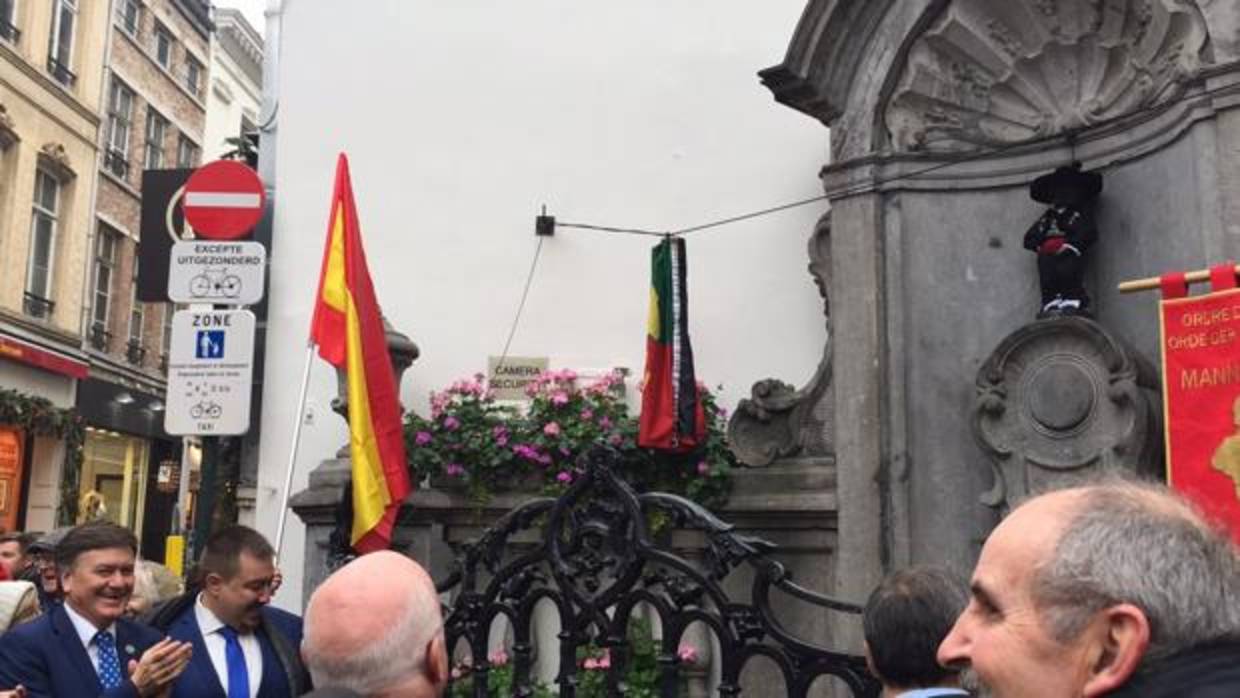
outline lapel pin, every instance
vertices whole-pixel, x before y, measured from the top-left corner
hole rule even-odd
[[[136,651],[134,646],[130,644],[126,644],[124,648],[127,655],[135,655]]]

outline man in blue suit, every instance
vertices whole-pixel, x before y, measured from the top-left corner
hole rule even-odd
[[[297,616],[269,606],[275,577],[274,551],[262,534],[243,526],[229,526],[213,534],[207,541],[197,571],[197,583],[189,592],[153,612],[150,623],[175,639],[192,643],[193,654],[187,669],[174,685],[171,698],[287,698],[303,695],[311,686],[298,652],[302,637],[302,620]]]
[[[137,542],[131,531],[107,522],[85,524],[70,531],[56,547],[56,564],[65,596],[63,604],[52,606],[44,616],[0,636],[0,690],[23,686],[29,698],[133,698],[163,695],[190,662],[190,644],[161,638],[160,633],[121,618],[133,588],[133,573]]]

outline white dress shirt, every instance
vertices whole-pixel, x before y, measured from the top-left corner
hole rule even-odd
[[[71,604],[67,600],[63,603],[63,607],[83,645],[97,674],[99,670],[99,652],[93,640],[99,631],[92,623],[73,609]],[[116,627],[114,623],[104,630],[112,635],[114,640],[116,639]],[[125,667],[122,661],[121,670],[123,680],[125,676]],[[118,646],[117,651],[119,661],[122,652]]]
[[[228,672],[226,656],[226,641],[223,635],[219,632],[225,625],[213,612],[204,605],[200,592],[194,607],[196,619],[211,662],[222,687],[228,692]],[[251,632],[243,634],[238,633],[239,643],[242,650],[247,668],[250,698],[257,698],[262,677],[263,663],[261,647],[255,634]]]

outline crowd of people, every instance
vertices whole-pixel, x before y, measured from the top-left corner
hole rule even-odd
[[[1237,698],[1240,694],[1240,555],[1230,537],[1178,496],[1158,485],[1113,481],[1042,494],[1017,507],[988,537],[968,585],[942,567],[915,567],[890,574],[873,592],[863,611],[866,659],[886,698],[923,698],[979,695],[1000,698]],[[10,581],[0,582],[0,698],[65,697],[285,698],[299,696],[365,698],[431,698],[442,695],[450,674],[439,599],[428,573],[409,557],[390,551],[364,555],[338,570],[313,592],[303,619],[268,605],[280,582],[271,545],[257,532],[242,526],[227,527],[210,536],[187,590],[180,591],[155,565],[136,559],[137,542],[130,530],[97,521],[39,538],[13,534],[0,537],[0,569]]]

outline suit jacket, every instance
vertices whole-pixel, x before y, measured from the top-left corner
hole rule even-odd
[[[279,609],[266,607],[262,611],[263,621],[256,633],[262,653],[263,671],[258,693],[259,698],[291,698],[302,695],[309,687],[309,682],[298,655],[302,634],[302,622],[299,617]],[[193,652],[189,665],[173,686],[172,698],[227,698],[227,692],[213,666],[194,612],[194,603],[182,603],[167,628],[168,635],[178,640],[192,642]],[[188,599],[196,599],[196,594],[189,594]]]
[[[0,689],[10,689],[20,684],[26,687],[29,698],[138,698],[137,688],[128,680],[110,690],[104,690],[89,656],[63,606],[57,605],[37,620],[19,626],[0,636]],[[162,636],[155,630],[121,618],[116,625],[117,652],[123,674],[127,675],[129,659],[137,660],[146,649],[160,641]]]

